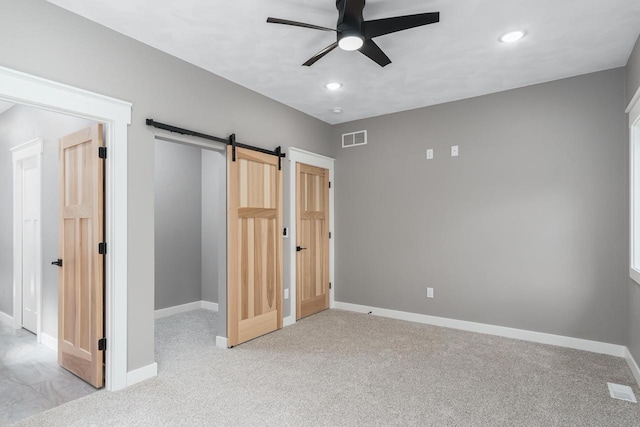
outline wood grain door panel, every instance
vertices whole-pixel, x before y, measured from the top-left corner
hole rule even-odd
[[[329,308],[329,170],[308,165],[297,163],[296,168],[297,183],[296,208],[296,245],[303,249],[297,252],[296,261],[296,317],[299,319]]]
[[[104,181],[103,160],[98,157],[98,148],[103,146],[103,129],[101,123],[60,139],[59,149],[60,169],[59,235],[60,241],[60,257],[63,262],[59,273],[58,354],[59,364],[95,387],[104,387],[104,352],[98,349],[98,340],[103,337],[103,306],[104,302],[103,257],[98,251],[98,244],[103,241],[103,197]]]
[[[278,158],[274,156],[236,147],[236,162],[232,160],[231,146],[228,151],[228,345],[233,346],[273,331],[282,327],[282,243],[280,233],[282,226],[282,172],[278,168]]]

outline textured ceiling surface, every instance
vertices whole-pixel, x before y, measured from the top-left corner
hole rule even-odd
[[[367,0],[364,12],[365,20],[434,11],[442,12],[440,23],[383,36],[374,40],[394,62],[383,69],[359,52],[335,50],[311,67],[301,67],[302,63],[335,40],[335,33],[265,23],[270,16],[335,28],[337,16],[334,0],[91,0],[48,0],[53,3],[315,117],[332,124],[457,100],[625,65],[640,31],[640,0]],[[501,35],[512,29],[524,29],[526,38],[514,44],[505,44],[498,41]],[[323,86],[330,81],[343,83],[341,90],[330,92]],[[336,107],[343,109],[341,115],[331,112]]]

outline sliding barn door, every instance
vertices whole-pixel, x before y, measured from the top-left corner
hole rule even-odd
[[[296,254],[296,302],[297,306],[296,313],[297,319],[308,316],[329,308],[329,188],[329,170],[298,163],[296,167],[297,180],[296,211]]]
[[[98,124],[60,139],[59,150],[60,173],[59,232],[61,265],[59,274],[58,351],[59,364],[95,387],[103,387],[103,371],[104,351],[99,349],[99,341],[103,336],[103,256],[99,252],[99,245],[103,240],[103,161],[99,156],[99,147],[103,146],[102,125]]]
[[[233,162],[232,148],[228,147],[228,340],[230,347],[273,331],[282,327],[282,242],[281,238],[282,222],[282,171],[278,169],[278,157],[236,147],[236,158]]]

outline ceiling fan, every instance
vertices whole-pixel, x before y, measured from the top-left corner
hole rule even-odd
[[[358,50],[382,67],[392,63],[388,57],[372,39],[376,37],[412,28],[439,22],[439,12],[425,13],[366,21],[363,17],[363,11],[365,4],[365,0],[337,0],[336,5],[339,14],[336,30],[320,26],[294,21],[269,17],[266,22],[333,32],[337,32],[337,41],[323,49],[308,60],[303,65],[309,67],[337,47],[347,51]]]

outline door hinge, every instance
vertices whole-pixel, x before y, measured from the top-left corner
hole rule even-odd
[[[102,351],[106,350],[107,346],[107,342],[106,338],[102,338],[98,340],[98,350]]]
[[[331,188],[331,181],[329,181],[329,188]]]
[[[99,158],[104,159],[108,158],[107,157],[107,148],[105,147],[99,147]]]
[[[102,242],[98,244],[98,253],[102,255],[106,254],[107,252],[107,246],[106,242]]]
[[[330,231],[329,233],[329,237],[331,240],[332,236],[332,234]]]
[[[330,281],[329,285],[329,289],[332,289],[332,284]]]

